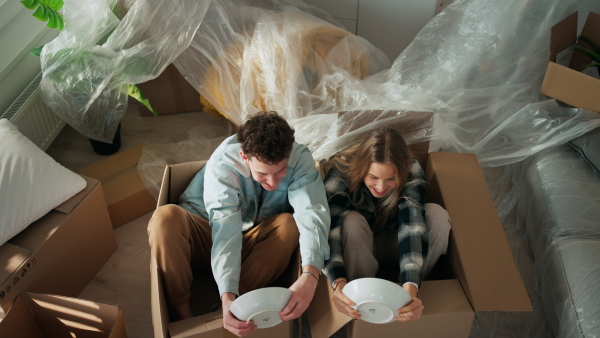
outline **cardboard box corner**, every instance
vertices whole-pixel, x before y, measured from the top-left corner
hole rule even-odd
[[[110,221],[100,181],[85,177],[88,184],[84,190],[72,197],[68,203],[69,207],[64,210],[53,210],[32,224],[0,247],[0,255],[5,264],[0,282],[0,309],[4,312],[8,311],[19,294],[26,291],[53,293],[76,297],[117,249],[117,243]],[[72,268],[76,266],[76,274]]]
[[[575,42],[577,38],[577,19],[578,13],[575,12],[560,22],[553,26],[551,30],[550,57],[540,92],[545,95],[578,108],[600,112],[600,102],[597,98],[597,93],[600,92],[600,80],[576,70],[587,63],[585,59],[586,57],[579,53],[574,53],[569,67],[561,65],[556,62],[556,56],[562,50],[566,49],[565,46]],[[598,44],[600,44],[600,14],[590,12],[583,29],[581,35],[587,36]]]
[[[50,336],[54,336],[89,338],[127,338],[122,310],[116,305],[105,304],[82,299],[51,294],[28,292],[22,292],[4,318],[0,323],[0,337],[19,337],[42,338]]]
[[[137,168],[139,162],[143,152],[143,143],[119,152],[96,163],[90,165],[80,170],[79,174],[91,177],[100,181],[103,187],[107,206],[113,228],[116,228],[128,222],[153,210],[156,205],[156,199],[150,192],[145,185]]]

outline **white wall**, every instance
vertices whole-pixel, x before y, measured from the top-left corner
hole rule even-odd
[[[0,44],[2,52],[0,54],[0,116],[5,111],[40,71],[40,64],[39,57],[29,56],[30,50],[40,46],[52,40],[58,34],[58,30],[45,27],[45,23],[38,20],[32,16],[33,11],[27,9],[17,0],[0,1]]]
[[[436,4],[436,0],[360,0],[359,5],[357,25],[357,35],[361,36],[383,51],[393,62],[400,54],[412,41],[419,31],[435,16]]]
[[[453,0],[303,0],[307,3],[318,7],[328,12],[351,32],[366,39],[381,50],[393,61],[397,58],[402,51],[409,45],[417,34],[436,14],[436,10],[439,11]]]

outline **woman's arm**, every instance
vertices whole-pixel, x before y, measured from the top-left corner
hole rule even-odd
[[[327,174],[324,180],[325,188],[331,216],[331,224],[328,241],[330,248],[330,258],[325,261],[325,265],[323,271],[326,275],[331,283],[341,278],[347,280],[347,275],[343,260],[343,247],[341,233],[342,224],[345,216],[351,205],[347,187],[347,183],[343,175],[339,170],[332,168]]]
[[[408,180],[404,187],[403,196],[400,200],[398,206],[398,220],[400,224],[398,230],[398,237],[400,253],[400,280],[404,283],[411,283],[418,287],[421,282],[421,277],[423,270],[423,264],[427,254],[428,244],[428,235],[426,226],[424,210],[425,192],[425,183],[423,170],[417,160],[414,157]]]

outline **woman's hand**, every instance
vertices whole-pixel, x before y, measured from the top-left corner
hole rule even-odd
[[[223,327],[237,336],[242,337],[251,333],[255,331],[256,327],[252,321],[248,321],[246,322],[238,320],[230,311],[231,304],[235,299],[236,294],[230,293],[224,293],[222,297],[223,317]]]
[[[343,288],[348,282],[342,279],[340,280],[336,280],[337,286],[334,292],[332,299],[338,311],[349,316],[354,319],[361,319],[360,313],[355,309],[351,307],[357,305],[351,300],[343,293]]]
[[[411,284],[405,283],[402,287],[409,293],[412,299],[410,303],[403,307],[398,310],[398,316],[394,317],[396,321],[405,322],[419,319],[421,317],[424,307],[421,300],[416,297],[417,291],[417,287]]]

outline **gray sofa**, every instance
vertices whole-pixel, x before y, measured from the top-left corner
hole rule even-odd
[[[521,163],[519,185],[522,190],[522,194],[518,202],[518,216],[523,217],[527,235],[535,259],[534,276],[536,290],[539,294],[547,321],[556,337],[600,337],[600,127],[565,144],[541,152],[529,158]]]

